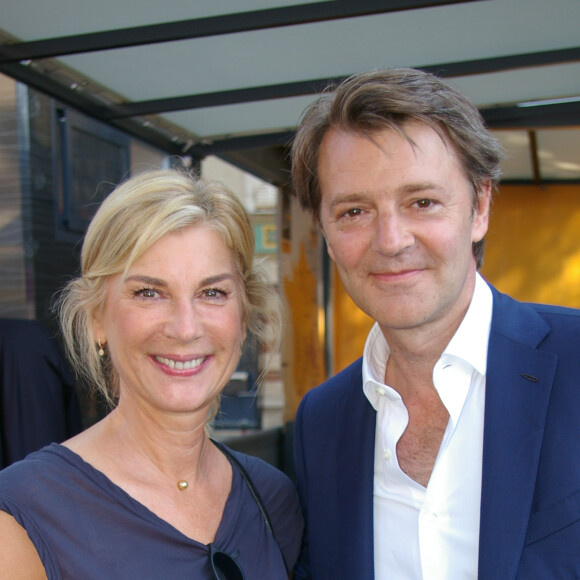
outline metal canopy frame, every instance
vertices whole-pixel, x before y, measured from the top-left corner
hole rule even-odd
[[[286,176],[287,168],[285,151],[293,136],[293,130],[273,131],[214,139],[189,140],[185,143],[176,141],[175,136],[151,126],[146,120],[148,116],[172,112],[317,94],[327,86],[342,81],[346,76],[308,79],[290,82],[145,100],[125,102],[120,98],[98,98],[49,74],[51,59],[64,56],[238,33],[320,22],[457,4],[484,3],[492,0],[453,0],[442,2],[419,0],[335,0],[235,13],[156,24],[21,42],[8,39],[0,48],[0,72],[39,90],[92,117],[123,130],[173,155],[187,154],[200,159],[211,154],[219,155],[269,179],[280,182],[280,175]],[[449,78],[502,72],[525,68],[580,62],[580,46],[568,48],[420,66],[415,67]],[[481,109],[490,128],[506,128],[580,125],[580,101],[525,108],[510,105]],[[274,161],[281,166],[278,172],[262,165]],[[273,158],[268,151],[276,152]]]
[[[355,2],[342,0],[331,2],[320,2],[208,17],[153,25],[143,26],[20,43],[0,48],[0,64],[25,60],[52,57],[174,41],[179,40],[261,30],[295,25],[372,15],[429,7],[480,1],[481,0],[454,0],[440,1],[418,0],[392,0],[385,2],[378,2],[374,0],[359,0]]]

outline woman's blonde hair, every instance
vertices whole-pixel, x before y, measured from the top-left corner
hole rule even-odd
[[[81,256],[81,275],[67,284],[56,303],[66,350],[77,375],[102,393],[109,403],[113,405],[118,396],[118,378],[108,356],[101,357],[92,332],[92,321],[102,313],[105,303],[107,278],[125,273],[152,245],[165,236],[191,226],[203,225],[217,232],[232,252],[242,285],[243,322],[262,347],[278,348],[281,335],[282,318],[281,301],[269,282],[261,265],[254,261],[254,238],[253,227],[246,211],[238,198],[217,182],[204,181],[191,174],[170,169],[142,173],[121,184],[105,199],[92,220],[84,238]]]

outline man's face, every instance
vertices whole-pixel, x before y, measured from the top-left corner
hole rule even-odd
[[[346,290],[357,305],[379,323],[386,336],[392,330],[429,330],[437,334],[458,326],[470,302],[474,285],[476,266],[472,251],[472,243],[481,240],[487,231],[490,193],[489,183],[479,191],[477,209],[473,209],[473,188],[462,171],[452,145],[423,123],[411,122],[404,127],[414,146],[396,130],[386,129],[368,136],[331,129],[323,140],[319,161],[321,196],[320,221],[332,256]]]

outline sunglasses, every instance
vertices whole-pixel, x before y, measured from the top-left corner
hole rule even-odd
[[[212,543],[209,545],[210,553],[210,561],[213,574],[213,580],[244,580],[244,575],[242,570],[234,558],[226,553],[220,550]]]

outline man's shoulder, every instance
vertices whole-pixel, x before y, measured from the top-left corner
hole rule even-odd
[[[342,395],[349,395],[354,391],[358,391],[362,393],[362,357],[361,357],[319,385],[310,390],[305,396],[313,400],[324,399],[331,396],[333,400]]]
[[[580,309],[562,306],[552,305],[548,304],[530,303],[530,306],[543,317],[561,321],[563,323],[575,325],[580,325]]]
[[[298,422],[308,424],[317,429],[322,429],[322,425],[333,425],[340,418],[354,418],[364,416],[372,408],[363,391],[362,382],[362,359],[359,359],[321,384],[308,391],[301,401],[297,415]]]
[[[580,335],[580,310],[573,308],[562,306],[519,301],[492,288],[494,292],[494,306],[492,324],[492,331],[503,333],[509,336],[514,333],[521,336],[535,337],[542,341],[547,336],[552,340],[570,333],[574,336]]]
[[[519,300],[507,294],[503,293],[496,288],[490,285],[493,294],[494,306],[500,306],[501,309],[513,310],[514,309],[531,309],[542,315],[551,316],[558,316],[569,317],[576,320],[580,319],[580,309],[566,306],[549,304],[536,302],[528,302]]]

